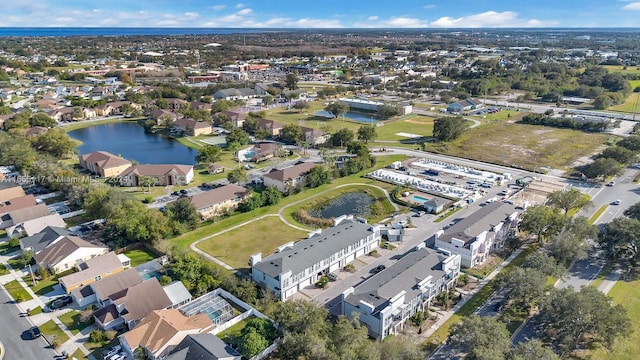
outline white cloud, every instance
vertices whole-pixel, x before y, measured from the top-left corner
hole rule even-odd
[[[623,7],[622,9],[627,10],[640,10],[640,2],[631,2]]]
[[[428,4],[423,7],[426,9],[433,9],[437,7],[435,4]]]
[[[224,5],[216,5],[209,7],[215,11],[219,11],[224,9],[228,6]]]
[[[553,21],[545,21],[534,19],[523,19],[519,18],[518,13],[511,11],[498,12],[494,11],[488,11],[481,13],[457,18],[447,17],[442,17],[431,23],[430,26],[435,27],[460,28],[500,27],[536,27],[557,25],[557,22]]]
[[[239,9],[245,7],[245,4],[241,3],[239,3],[235,5],[235,8]]]
[[[371,16],[366,19],[369,21],[375,21],[379,19],[379,17],[377,16]]]
[[[243,9],[238,11],[236,14],[241,15],[247,15],[251,13],[252,11],[253,10],[249,8],[245,8]]]
[[[367,22],[357,22],[353,24],[354,27],[359,28],[423,28],[428,26],[428,21],[422,19],[409,17],[393,17],[386,20],[380,20],[377,16],[375,20],[369,17]]]
[[[295,19],[283,17],[279,18],[275,18],[269,19],[261,23],[258,23],[256,27],[272,27],[295,28],[341,28],[345,26],[338,20],[334,19],[317,19],[307,18]]]

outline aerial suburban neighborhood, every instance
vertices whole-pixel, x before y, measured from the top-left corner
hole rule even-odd
[[[89,360],[436,359],[520,360],[640,358],[640,268],[640,119],[636,117],[640,95],[640,42],[636,28],[562,27],[562,23],[520,18],[503,23],[479,22],[481,13],[392,26],[413,18],[366,18],[368,23],[305,19],[280,27],[248,20],[259,4],[216,5],[209,10],[228,13],[226,26],[200,25],[197,12],[183,14],[195,24],[185,24],[177,10],[155,29],[152,22],[133,27],[54,26],[42,28],[0,27],[0,324],[0,360],[63,359]],[[640,3],[621,2],[624,11],[640,10]],[[440,12],[446,5],[420,5],[420,9]],[[128,16],[112,13],[103,24]]]

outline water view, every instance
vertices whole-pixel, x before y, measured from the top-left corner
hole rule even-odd
[[[378,121],[375,116],[375,113],[369,113],[352,111],[349,111],[345,114],[341,116],[354,121],[360,122],[367,123],[375,123]],[[333,116],[328,112],[323,110],[319,110],[313,114],[324,117],[333,118]]]
[[[371,207],[374,203],[374,199],[370,196],[362,192],[355,192],[353,193],[346,193],[328,202],[328,204],[316,209],[312,209],[308,211],[311,216],[319,218],[332,218],[344,215],[353,215],[366,217],[371,215]]]
[[[142,164],[161,164],[172,163],[194,165],[197,151],[187,147],[174,140],[158,134],[146,133],[142,127],[135,123],[125,122],[121,123],[104,124],[71,131],[67,134],[72,138],[84,142],[78,149],[80,155],[100,150],[119,155],[129,160],[134,160]]]

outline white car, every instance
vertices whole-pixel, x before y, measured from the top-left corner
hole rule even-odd
[[[621,204],[621,200],[619,199],[618,199],[614,201],[613,204],[614,205],[619,205]]]

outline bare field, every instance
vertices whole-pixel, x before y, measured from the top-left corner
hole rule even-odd
[[[593,154],[597,148],[607,141],[610,135],[585,133],[580,131],[511,123],[492,123],[469,130],[458,139],[452,143],[428,145],[428,150],[441,153],[494,163],[531,169],[538,167],[565,168],[570,166],[576,159]]]

